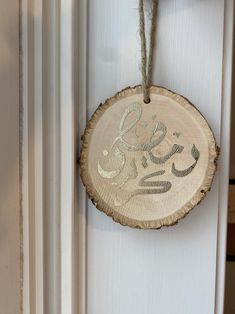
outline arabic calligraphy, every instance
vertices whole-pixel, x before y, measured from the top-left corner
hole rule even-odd
[[[192,144],[191,155],[194,161],[192,165],[184,169],[177,168],[177,159],[175,162],[173,157],[180,154],[184,151],[184,146],[174,143],[169,151],[165,154],[161,155],[156,149],[163,141],[166,137],[168,131],[166,125],[161,121],[157,121],[157,115],[155,114],[151,117],[151,121],[141,121],[143,110],[141,104],[135,102],[126,108],[121,118],[117,136],[112,143],[109,150],[106,149],[102,152],[103,156],[102,160],[98,160],[97,165],[97,170],[100,176],[107,180],[111,180],[110,184],[116,188],[116,197],[114,200],[114,206],[122,206],[132,198],[138,195],[146,195],[167,193],[172,187],[173,183],[168,180],[160,179],[166,172],[166,170],[158,170],[139,176],[138,165],[148,173],[149,162],[157,166],[166,165],[164,164],[172,159],[172,164],[170,170],[172,175],[177,178],[181,178],[190,175],[196,166],[200,157],[200,153],[195,144]],[[138,187],[128,192],[121,200],[118,196],[122,192],[125,185],[132,180],[137,180]],[[108,170],[106,160],[112,157],[115,161],[115,168]],[[148,140],[140,141],[143,130],[149,128],[149,135]],[[135,158],[127,158],[127,155],[135,152],[140,152]],[[182,134],[182,133],[177,131],[173,133],[176,141]],[[130,139],[128,136],[132,131],[134,136]],[[136,158],[141,159],[138,163]]]
[[[183,177],[188,175],[192,172],[196,165],[199,159],[200,155],[200,153],[194,144],[193,143],[192,151],[191,149],[191,154],[192,156],[195,160],[194,164],[189,167],[189,168],[182,170],[177,170],[175,166],[175,163],[172,164],[172,173],[177,177]]]
[[[109,179],[114,178],[120,174],[125,164],[126,158],[125,159],[125,154],[116,146],[113,152],[114,154],[114,155],[120,163],[120,167],[118,169],[110,171],[106,170],[103,169],[99,161],[97,165],[99,174],[104,178],[108,178]],[[104,156],[108,156],[109,155],[108,151],[104,150],[103,153]]]

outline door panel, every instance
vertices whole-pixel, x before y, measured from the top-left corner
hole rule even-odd
[[[141,313],[152,314],[205,314],[214,313],[216,277],[216,254],[218,217],[219,173],[217,173],[211,191],[203,202],[176,226],[155,231],[134,230],[117,224],[94,208],[90,200],[87,205],[87,314],[119,314]],[[156,64],[154,74],[154,83],[165,87],[183,95],[193,102],[207,119],[211,126],[219,144],[221,132],[221,114],[224,13],[224,1],[216,0],[164,1],[160,1],[157,34]],[[88,105],[87,109],[89,117],[100,103],[124,87],[141,83],[139,66],[140,60],[140,43],[138,33],[138,1],[133,0],[127,1],[93,0],[89,2],[88,19]]]

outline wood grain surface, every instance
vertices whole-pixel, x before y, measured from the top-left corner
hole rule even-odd
[[[211,186],[216,167],[218,151],[213,134],[205,119],[193,105],[183,97],[162,87],[152,86],[150,90],[151,103],[145,104],[143,100],[142,86],[137,86],[133,88],[127,88],[117,94],[98,107],[89,122],[82,138],[83,143],[80,161],[82,179],[87,191],[88,195],[96,207],[121,224],[136,228],[157,229],[175,224],[203,199]]]

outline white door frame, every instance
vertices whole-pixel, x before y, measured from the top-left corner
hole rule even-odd
[[[234,23],[234,0],[226,0],[224,3],[224,47],[223,54],[224,52],[223,61],[222,96],[221,133],[221,144],[220,165],[223,165],[223,175],[220,175],[219,196],[218,226],[217,241],[217,260],[216,277],[215,300],[215,314],[222,314],[224,307],[225,274],[226,266],[226,252],[227,230],[228,197],[229,181],[229,167],[230,147],[228,143],[230,143],[230,133],[231,123],[230,119],[231,115],[232,80],[233,58],[233,45]]]
[[[76,172],[77,137],[83,130],[86,122],[87,100],[87,0],[22,0],[21,23],[22,71],[23,145],[23,243],[24,264],[23,285],[23,314],[40,314],[46,313],[55,314],[86,314],[86,216],[84,212],[86,207],[86,197],[83,188],[76,183]],[[233,21],[234,0],[224,0],[225,9],[222,105],[223,103],[220,167],[223,166],[223,176],[220,176],[220,188],[219,197],[220,201],[217,254],[216,297],[215,314],[223,314],[226,237],[229,150],[228,141],[230,134],[231,86]]]
[[[21,19],[22,76],[23,142],[23,248],[24,260],[23,283],[23,314],[64,313],[76,313],[73,295],[75,289],[74,270],[74,222],[75,212],[74,199],[76,158],[75,131],[75,109],[73,57],[74,47],[73,43],[74,13],[75,0],[22,0]]]

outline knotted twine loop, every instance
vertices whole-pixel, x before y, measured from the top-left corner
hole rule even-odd
[[[156,22],[157,18],[157,9],[158,1],[156,0],[152,0],[153,4],[152,11],[151,26],[150,35],[149,52],[148,61],[147,58],[147,54],[145,30],[145,25],[144,4],[144,0],[139,0],[139,26],[140,30],[141,48],[141,70],[142,76],[143,94],[143,98],[145,103],[149,103],[150,101],[150,88],[152,79],[153,61],[153,55],[155,43]]]

